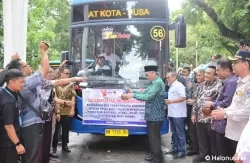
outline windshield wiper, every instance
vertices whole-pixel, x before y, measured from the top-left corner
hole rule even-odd
[[[95,84],[88,87],[86,88],[92,88],[107,81],[108,80],[103,80]]]

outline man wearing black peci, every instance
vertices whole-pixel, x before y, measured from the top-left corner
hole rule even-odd
[[[161,137],[160,130],[162,126],[163,122],[165,118],[164,102],[164,98],[165,86],[162,79],[157,75],[157,71],[158,67],[156,66],[145,66],[144,69],[145,69],[146,77],[150,82],[150,84],[143,92],[139,92],[128,89],[129,93],[125,94],[122,95],[122,99],[123,99],[127,100],[131,98],[136,98],[134,99],[145,101],[145,114],[144,119],[146,120],[147,124],[149,143],[151,157],[146,157],[145,160],[154,163],[162,163],[161,144]]]

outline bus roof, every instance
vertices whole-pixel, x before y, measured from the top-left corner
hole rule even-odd
[[[83,3],[88,3],[93,2],[104,1],[102,0],[72,0],[72,5],[82,4]],[[111,0],[107,0],[105,1],[109,1]]]
[[[85,3],[98,2],[106,2],[111,1],[112,2],[115,0],[72,0],[71,4],[74,5]]]
[[[60,60],[55,60],[57,61],[51,61],[48,63],[53,64],[60,64]],[[91,59],[88,59],[84,60],[88,63],[92,63],[96,61],[95,60]],[[80,60],[75,60],[75,63],[80,63]]]

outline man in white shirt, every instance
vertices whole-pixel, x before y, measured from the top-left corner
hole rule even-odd
[[[246,163],[250,163],[250,138],[249,140],[250,134],[250,120],[249,120],[241,135],[240,139],[237,146],[236,153],[234,157],[236,161],[234,162],[238,163],[242,163],[242,162]]]
[[[121,58],[119,57],[115,54],[111,53],[111,49],[107,46],[105,48],[105,53],[104,53],[99,56],[103,56],[106,58],[104,59],[110,61],[112,68],[113,69],[115,69],[116,65],[117,62],[121,62]]]
[[[95,68],[95,72],[96,72],[100,69],[101,70],[110,70],[110,67],[106,65],[105,64],[105,57],[104,56],[100,56],[99,58],[98,56],[97,63],[97,64]]]
[[[225,132],[225,137],[229,139],[229,143],[231,152],[230,153],[230,157],[234,157],[233,156],[236,150],[237,144],[244,129],[249,119],[250,109],[250,52],[246,51],[239,51],[237,55],[233,58],[229,59],[234,61],[233,66],[234,71],[236,75],[240,77],[240,78],[237,83],[237,87],[231,104],[228,108],[222,109],[213,110],[211,114],[212,119],[217,120],[227,119],[226,131]]]
[[[169,72],[166,77],[167,81],[170,86],[168,93],[168,99],[165,100],[165,102],[168,106],[168,117],[170,121],[173,142],[172,149],[168,152],[165,153],[168,154],[173,154],[175,159],[180,158],[182,158],[186,156],[186,145],[185,124],[185,120],[187,116],[187,105],[185,99],[186,99],[186,95],[185,88],[183,84],[177,81],[177,73],[175,72]]]

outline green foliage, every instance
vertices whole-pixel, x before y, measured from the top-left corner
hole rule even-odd
[[[179,14],[183,14],[187,25],[187,47],[184,49],[179,49],[179,63],[183,63],[195,65],[195,53],[197,49],[199,64],[206,63],[209,59],[211,55],[217,54],[221,54],[225,56],[235,55],[238,49],[238,43],[240,39],[250,39],[249,27],[250,23],[250,13],[250,1],[244,0],[239,1],[231,0],[183,0],[182,9],[173,12],[171,16],[171,21],[175,20]],[[172,56],[171,56],[175,63],[175,56],[176,52],[174,45],[174,33],[171,32],[170,35],[171,40],[170,47]],[[198,44],[198,48],[196,48],[196,40]]]
[[[29,0],[28,18],[28,22],[27,45],[27,61],[35,70],[40,62],[39,45],[41,40],[45,40],[49,43],[51,47],[49,53],[50,60],[58,60],[61,51],[69,49],[69,35],[70,13],[70,6],[68,0]],[[2,0],[0,3],[0,63],[3,64],[3,57],[2,44],[3,38],[2,5]]]
[[[64,50],[68,50],[69,40],[69,35],[70,13],[70,8],[69,1],[65,0],[33,0],[29,2],[28,28],[27,53],[27,60],[35,69],[38,65],[40,60],[39,50],[38,46],[40,41],[44,40],[48,41],[51,47],[49,53],[50,60],[59,60],[60,52]]]

